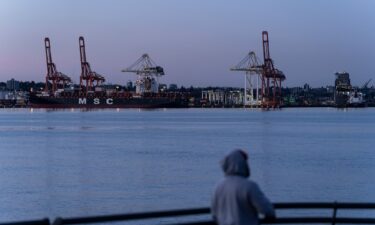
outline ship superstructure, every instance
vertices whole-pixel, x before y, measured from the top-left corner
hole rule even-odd
[[[336,72],[335,75],[336,76],[335,83],[335,90],[334,97],[335,105],[338,107],[346,107],[349,98],[349,94],[352,88],[350,81],[349,74],[350,73],[344,72]]]
[[[335,89],[334,96],[335,106],[340,108],[343,107],[362,107],[366,105],[366,101],[364,99],[364,94],[357,89],[352,87],[350,78],[349,73],[345,72],[336,72],[335,75],[336,76],[335,83]]]

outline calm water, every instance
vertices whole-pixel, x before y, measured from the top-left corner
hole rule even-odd
[[[268,111],[237,109],[125,110],[83,111],[0,110],[0,221],[18,220],[60,216],[78,216],[208,206],[213,187],[222,176],[218,163],[224,154],[235,148],[245,148],[249,152],[253,179],[257,181],[272,201],[356,201],[375,202],[375,109],[370,108],[364,109],[339,110],[326,108],[316,109],[284,109],[280,111]]]

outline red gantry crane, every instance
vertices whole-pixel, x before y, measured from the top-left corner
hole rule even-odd
[[[286,78],[282,71],[279,70],[274,67],[273,61],[270,56],[269,45],[268,32],[263,30],[262,34],[263,48],[263,56],[264,61],[263,65],[259,65],[257,58],[254,52],[250,52],[240,63],[231,69],[233,71],[245,71],[245,85],[244,102],[244,106],[250,105],[251,106],[255,106],[259,105],[263,108],[276,108],[280,107],[282,101],[281,90],[281,82],[286,79]],[[260,99],[258,93],[259,89],[257,84],[256,90],[257,90],[256,98],[254,98],[253,89],[253,83],[252,78],[256,77],[258,80],[260,76],[262,86],[261,88]]]
[[[262,108],[276,108],[280,107],[282,99],[281,88],[281,82],[286,79],[286,78],[282,71],[279,70],[274,67],[273,61],[270,56],[269,45],[268,32],[263,30],[262,34],[263,46],[263,51],[264,61],[262,75],[262,87],[261,91],[262,99]]]
[[[80,53],[81,67],[80,86],[80,90],[83,91],[84,90],[84,86],[83,81],[86,81],[86,93],[93,90],[94,85],[97,86],[101,84],[105,81],[105,78],[101,75],[91,70],[90,65],[87,61],[86,58],[85,45],[84,38],[81,36],[79,39]],[[93,83],[96,82],[96,84]]]
[[[46,37],[45,40],[46,64],[47,62],[47,73],[46,78],[45,91],[48,92],[49,90],[49,84],[51,81],[51,92],[53,93],[59,88],[64,88],[66,84],[70,83],[71,81],[70,77],[62,73],[57,71],[56,67],[52,60],[51,49],[50,41],[48,37]]]

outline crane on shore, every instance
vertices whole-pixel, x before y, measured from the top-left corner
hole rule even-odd
[[[262,31],[263,50],[264,62],[263,66],[262,83],[262,108],[275,108],[280,107],[282,99],[281,98],[281,82],[285,80],[286,78],[282,71],[275,68],[273,61],[270,56],[269,46],[268,31]]]
[[[86,93],[93,90],[94,85],[97,86],[105,82],[105,78],[101,75],[91,70],[90,64],[89,64],[86,59],[85,44],[83,36],[79,37],[80,56],[81,66],[80,87],[81,92],[85,89]],[[83,81],[87,81],[84,87]],[[95,82],[97,83],[95,85],[94,81]]]
[[[255,106],[255,107],[259,106],[261,102],[259,96],[259,81],[261,78],[263,71],[263,67],[257,62],[259,61],[255,53],[256,52],[250,51],[238,64],[230,69],[232,71],[238,71],[245,72],[244,95],[244,106],[251,106],[251,107]],[[256,82],[255,91],[256,89],[256,92],[254,97],[254,86]]]
[[[66,84],[71,83],[71,78],[68,76],[62,73],[57,71],[56,66],[53,62],[52,58],[50,41],[48,37],[46,37],[44,41],[45,43],[46,60],[47,68],[46,80],[45,89],[44,91],[47,92],[49,91],[49,83],[51,80],[51,92],[53,93],[60,87],[65,88]]]
[[[248,105],[253,106],[259,105],[263,108],[276,108],[280,107],[282,101],[281,94],[281,82],[287,79],[283,72],[275,68],[273,61],[270,56],[268,33],[267,31],[262,31],[263,57],[263,63],[261,66],[258,62],[258,60],[254,52],[250,52],[239,64],[231,69],[233,71],[245,71],[245,83],[244,102],[244,106]],[[252,77],[260,78],[261,82],[261,92],[259,97],[259,81],[257,80],[256,94],[256,98],[254,100],[253,88],[253,84]]]
[[[136,93],[138,94],[151,93],[158,93],[159,85],[159,77],[165,75],[163,67],[159,66],[150,58],[148,54],[143,54],[137,61],[125,69],[121,70],[121,72],[128,72],[135,73],[138,77],[136,81]]]
[[[369,84],[372,80],[372,78],[370,79],[363,85],[361,89],[368,89],[368,86]]]

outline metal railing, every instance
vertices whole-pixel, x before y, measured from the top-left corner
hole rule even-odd
[[[277,214],[285,210],[293,210],[293,212],[304,210],[330,210],[331,216],[301,216],[285,217],[281,216],[274,219],[261,219],[259,223],[264,224],[329,224],[333,225],[340,224],[375,224],[375,217],[366,218],[360,217],[339,217],[337,214],[339,210],[375,210],[375,203],[341,203],[335,202],[329,203],[315,202],[317,203],[308,202],[303,203],[276,203],[274,204]],[[56,218],[51,224],[49,219],[44,219],[32,221],[27,221],[8,223],[0,223],[0,225],[19,225],[23,224],[28,225],[52,225],[79,224],[90,224],[101,223],[118,222],[120,221],[127,222],[151,219],[166,218],[179,218],[189,216],[209,215],[211,209],[207,208],[197,208],[193,209],[188,209],[150,212],[97,216],[68,218]],[[171,223],[165,225],[216,225],[212,220],[194,220],[187,222],[183,222],[171,224]]]

